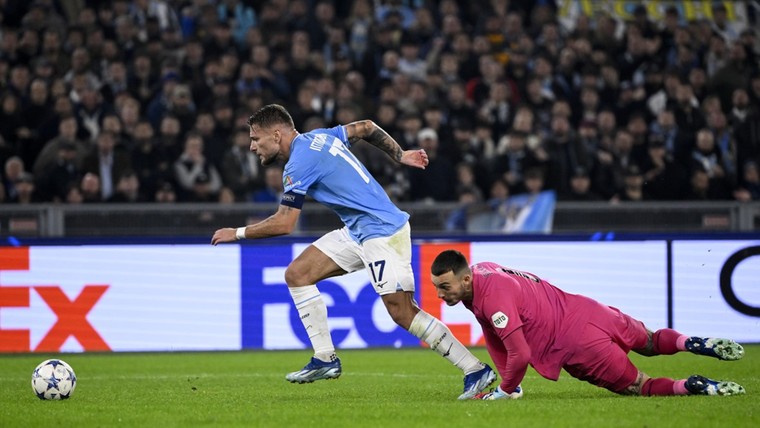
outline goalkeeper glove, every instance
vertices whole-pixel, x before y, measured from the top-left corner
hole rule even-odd
[[[480,399],[485,400],[513,399],[520,399],[523,395],[523,390],[519,384],[513,393],[507,393],[502,390],[500,386],[498,386],[492,391],[479,397]]]

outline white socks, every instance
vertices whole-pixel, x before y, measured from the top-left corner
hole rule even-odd
[[[335,358],[335,349],[331,338],[327,321],[327,308],[316,285],[308,285],[310,286],[288,287],[296,308],[310,340],[315,353],[315,357],[323,361],[328,362]]]
[[[426,312],[420,310],[414,318],[409,328],[409,332],[429,345],[431,349],[437,352],[463,371],[465,375],[472,373],[483,368],[483,364],[463,345],[456,339],[446,325]]]
[[[295,287],[287,287],[290,293],[315,353],[315,358],[328,362],[335,358],[335,349],[330,334],[327,321],[327,308],[316,285]],[[456,339],[446,325],[426,312],[420,310],[411,322],[409,332],[429,345],[431,349],[443,356],[466,374],[482,369],[483,365],[469,350]]]

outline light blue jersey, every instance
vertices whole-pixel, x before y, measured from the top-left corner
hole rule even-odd
[[[318,129],[296,136],[291,145],[290,159],[284,167],[283,176],[284,193],[281,204],[301,208],[305,194],[335,211],[348,228],[353,239],[360,243],[372,238],[391,236],[408,222],[409,214],[399,209],[390,199],[382,187],[349,150],[350,145],[343,125],[328,129]]]

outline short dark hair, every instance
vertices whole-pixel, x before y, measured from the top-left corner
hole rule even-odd
[[[454,250],[445,250],[436,257],[431,266],[431,273],[435,276],[439,276],[451,271],[456,275],[469,268],[467,259],[461,252]]]
[[[295,128],[293,120],[291,116],[283,106],[276,104],[270,104],[261,108],[252,115],[251,115],[247,121],[248,126],[256,125],[262,128],[269,128],[275,125],[283,124]]]

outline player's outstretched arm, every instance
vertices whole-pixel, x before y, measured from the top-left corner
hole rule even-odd
[[[239,228],[224,228],[216,230],[210,243],[215,246],[221,243],[233,242],[243,239],[257,239],[285,235],[292,233],[295,229],[301,210],[297,208],[281,205],[275,214],[274,214],[258,223]]]
[[[345,125],[346,132],[350,143],[353,144],[360,140],[364,140],[387,153],[393,159],[397,162],[406,165],[423,169],[427,166],[429,161],[426,153],[423,149],[413,150],[403,150],[397,142],[384,130],[378,125],[371,120],[362,120]]]

